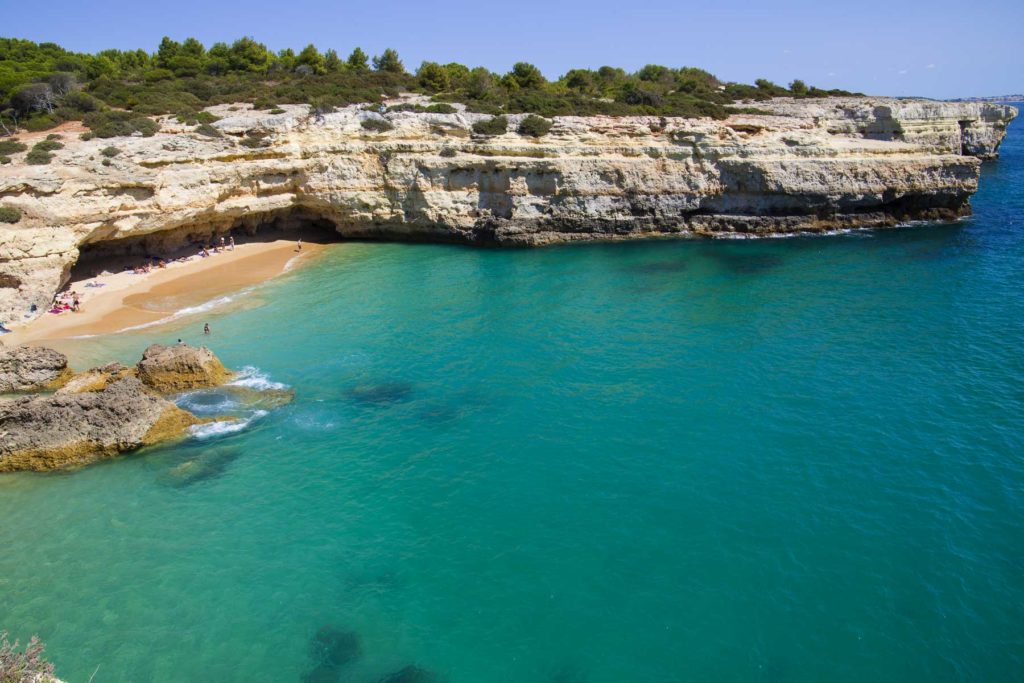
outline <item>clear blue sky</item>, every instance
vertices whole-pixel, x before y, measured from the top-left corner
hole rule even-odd
[[[313,43],[323,50],[332,47],[346,55],[357,44],[373,55],[392,45],[411,70],[423,60],[456,61],[504,72],[517,60],[533,61],[551,78],[573,67],[620,66],[632,71],[646,63],[704,67],[724,79],[749,82],[761,76],[784,84],[796,77],[823,88],[838,87],[875,94],[945,97],[1000,94],[1024,91],[1024,0],[928,0],[832,3],[801,0],[765,3],[712,0],[674,2],[670,0],[508,1],[479,0],[387,1],[250,0],[226,3],[213,0],[127,1],[51,0],[43,5],[2,0],[0,35],[56,42],[74,50],[91,52],[110,47],[154,49],[164,34],[180,40],[192,35],[207,45],[249,34],[275,50]]]

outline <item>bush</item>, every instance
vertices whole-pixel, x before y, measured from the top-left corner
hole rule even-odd
[[[15,139],[11,139],[9,140],[0,140],[0,154],[9,154],[21,152],[27,150],[27,145],[24,144]]]
[[[208,123],[203,123],[196,128],[196,132],[202,135],[213,138],[218,138],[222,137],[221,131]]]
[[[61,149],[64,147],[63,143],[57,141],[47,136],[47,139],[36,143],[33,148],[35,150],[41,150],[46,152]]]
[[[12,224],[19,222],[23,214],[19,209],[12,207],[0,206],[0,222]]]
[[[101,150],[101,155],[108,158],[112,158],[116,156],[121,153],[120,149],[114,146],[109,146]]]
[[[93,139],[96,137],[94,133],[90,131],[80,134],[79,139],[83,141],[88,141]]]
[[[517,131],[521,135],[529,136],[537,138],[544,136],[552,129],[553,122],[538,116],[531,114],[521,121]]]
[[[247,136],[240,141],[240,144],[248,148],[253,149],[268,147],[271,142],[264,140],[265,134],[254,132],[249,132]]]
[[[507,132],[508,122],[507,118],[503,115],[494,117],[490,119],[476,122],[472,126],[473,131],[478,134],[492,136],[501,135]]]
[[[445,103],[436,103],[428,106],[423,110],[428,113],[452,114],[457,112],[457,109],[449,104]]]
[[[159,128],[158,124],[148,117],[125,111],[109,110],[111,111],[96,112],[88,114],[83,118],[83,123],[92,130],[97,137],[104,138],[109,138],[121,136],[129,136],[137,132],[141,133],[144,137],[152,137]]]
[[[269,113],[274,115],[279,114],[285,113],[285,110],[279,107],[275,107],[271,109],[270,108]]]
[[[30,165],[45,165],[50,163],[53,158],[52,154],[44,150],[34,148],[30,151],[29,151],[25,158],[26,163]]]
[[[383,133],[391,130],[395,127],[392,123],[384,119],[370,118],[361,121],[361,126],[366,130]]]
[[[44,647],[34,635],[23,651],[19,650],[17,640],[13,644],[8,641],[7,632],[0,632],[0,681],[7,683],[49,683],[54,680],[54,666],[43,658]]]
[[[46,140],[61,140],[62,136],[59,134],[55,133],[51,133],[46,136]]]
[[[10,157],[2,155],[0,155],[0,165],[4,165],[12,163]]]
[[[46,130],[54,127],[58,125],[62,122],[59,118],[54,115],[47,114],[34,117],[28,119],[22,120],[21,125],[26,131],[35,132]]]

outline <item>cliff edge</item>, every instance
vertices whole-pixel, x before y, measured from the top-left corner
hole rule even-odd
[[[215,107],[217,137],[166,118],[157,136],[83,141],[68,135],[51,165],[29,166],[18,155],[0,170],[0,202],[23,214],[16,224],[0,224],[0,321],[24,322],[32,303],[43,309],[84,251],[99,247],[149,253],[177,245],[205,242],[232,229],[253,231],[270,224],[283,228],[309,219],[331,225],[342,237],[441,241],[516,246],[589,239],[620,239],[678,235],[767,234],[888,226],[915,219],[950,219],[970,213],[969,199],[977,187],[981,159],[993,158],[1016,109],[1001,104],[869,98],[783,99],[753,104],[761,113],[734,115],[724,121],[646,117],[556,117],[548,134],[536,139],[516,132],[523,115],[509,116],[507,133],[486,136],[473,133],[472,124],[490,117],[481,114],[379,113],[355,106],[322,116],[312,116],[306,106],[287,105],[275,116],[244,105]]]

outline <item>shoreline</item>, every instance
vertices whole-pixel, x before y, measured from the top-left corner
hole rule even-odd
[[[199,307],[274,278],[288,271],[297,259],[305,260],[324,249],[323,244],[303,242],[302,252],[296,251],[296,240],[279,240],[238,243],[233,251],[211,252],[208,258],[193,257],[185,262],[176,261],[145,274],[136,274],[129,270],[114,272],[105,271],[95,276],[74,278],[63,290],[77,292],[81,303],[80,311],[57,314],[45,312],[36,319],[14,328],[11,333],[0,336],[0,340],[7,346],[38,345],[46,342],[117,334],[178,319],[183,311]]]

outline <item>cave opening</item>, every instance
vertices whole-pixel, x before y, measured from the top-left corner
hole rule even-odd
[[[177,228],[119,238],[109,238],[110,232],[97,231],[83,244],[79,246],[79,257],[64,277],[62,286],[68,282],[96,276],[104,272],[117,272],[148,266],[157,266],[159,262],[197,256],[203,248],[211,251],[220,246],[222,238],[227,246],[233,238],[236,245],[283,240],[301,240],[306,243],[325,244],[340,242],[342,238],[334,223],[318,215],[299,210],[291,210],[268,214],[250,214],[230,220],[182,225]]]

